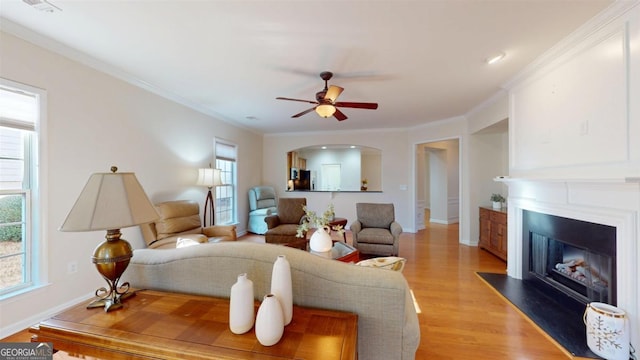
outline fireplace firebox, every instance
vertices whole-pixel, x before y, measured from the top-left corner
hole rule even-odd
[[[616,227],[599,224],[530,211],[523,209],[523,280],[530,280],[540,286],[547,287],[549,291],[559,291],[584,304],[598,301],[616,306]]]

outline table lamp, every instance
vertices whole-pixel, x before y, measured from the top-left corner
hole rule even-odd
[[[204,206],[203,225],[205,227],[207,227],[207,212],[210,207],[209,223],[211,225],[215,225],[214,205],[212,193],[211,191],[214,186],[222,185],[221,174],[221,169],[205,168],[200,168],[198,173],[197,186],[204,186],[208,187],[208,191]]]
[[[105,312],[123,307],[121,302],[135,293],[129,291],[129,282],[118,285],[121,276],[126,269],[133,254],[132,248],[126,240],[122,239],[120,229],[151,222],[159,218],[159,215],[143,190],[134,173],[117,173],[117,167],[113,166],[110,173],[96,173],[92,174],[66,219],[58,230],[72,232],[106,230],[106,240],[95,248],[92,260],[98,271],[108,284],[108,288],[102,287],[95,291],[96,298],[86,308],[104,307]]]

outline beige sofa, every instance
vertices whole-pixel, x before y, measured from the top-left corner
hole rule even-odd
[[[278,255],[285,255],[291,264],[294,304],[307,307],[339,310],[358,314],[358,358],[367,360],[384,359],[414,359],[420,336],[419,324],[408,285],[402,273],[388,270],[357,266],[323,258],[298,249],[270,244],[261,244],[246,242],[223,242],[168,250],[136,249],[124,277],[135,288],[140,288],[206,295],[228,298],[231,286],[235,283],[239,274],[246,273],[253,282],[256,301],[269,292],[272,266]]]

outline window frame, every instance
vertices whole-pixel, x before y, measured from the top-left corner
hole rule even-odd
[[[5,195],[11,194],[24,196],[24,206],[23,210],[24,234],[22,251],[25,253],[23,267],[23,280],[21,284],[5,288],[0,290],[0,301],[36,289],[48,283],[48,271],[47,244],[43,235],[46,228],[46,219],[43,210],[46,206],[44,193],[46,186],[46,182],[44,178],[46,171],[44,164],[46,163],[46,140],[43,135],[46,134],[47,94],[45,90],[6,79],[0,77],[0,86],[10,91],[24,92],[36,97],[37,114],[32,129],[24,126],[26,122],[0,116],[0,127],[17,129],[30,132],[25,140],[24,169],[24,175],[22,188],[0,190],[0,194]]]
[[[221,177],[224,184],[215,187],[214,199],[215,205],[214,216],[215,224],[222,225],[228,225],[237,224],[238,215],[237,210],[237,161],[238,145],[228,141],[216,138],[214,143],[215,167],[221,169]],[[229,210],[229,206],[222,206],[222,201],[229,198],[226,194],[231,194],[230,205],[231,209]],[[231,169],[226,168],[220,168],[220,161],[231,163]],[[231,211],[230,220],[222,214]],[[224,151],[225,148],[232,148],[234,151]],[[224,218],[227,218],[227,221],[220,221]],[[230,179],[232,183],[227,183]]]

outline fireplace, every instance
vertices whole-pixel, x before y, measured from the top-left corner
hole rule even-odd
[[[570,325],[579,327],[581,334],[576,337],[586,345],[585,328],[582,317],[588,302],[601,302],[613,305],[626,312],[629,320],[631,342],[634,348],[640,348],[640,276],[640,177],[620,179],[558,179],[504,178],[500,180],[509,187],[507,265],[508,278],[544,295],[546,299],[538,303],[544,306],[533,315],[527,315],[532,319],[553,311],[555,318],[548,320],[550,324],[562,323],[561,338],[567,332],[564,328]],[[559,319],[569,312],[576,314],[570,319]]]
[[[523,237],[523,280],[530,280],[549,287],[549,291],[558,291],[567,295],[585,305],[591,302],[600,302],[616,305],[616,227],[531,211],[523,210],[522,221]]]

